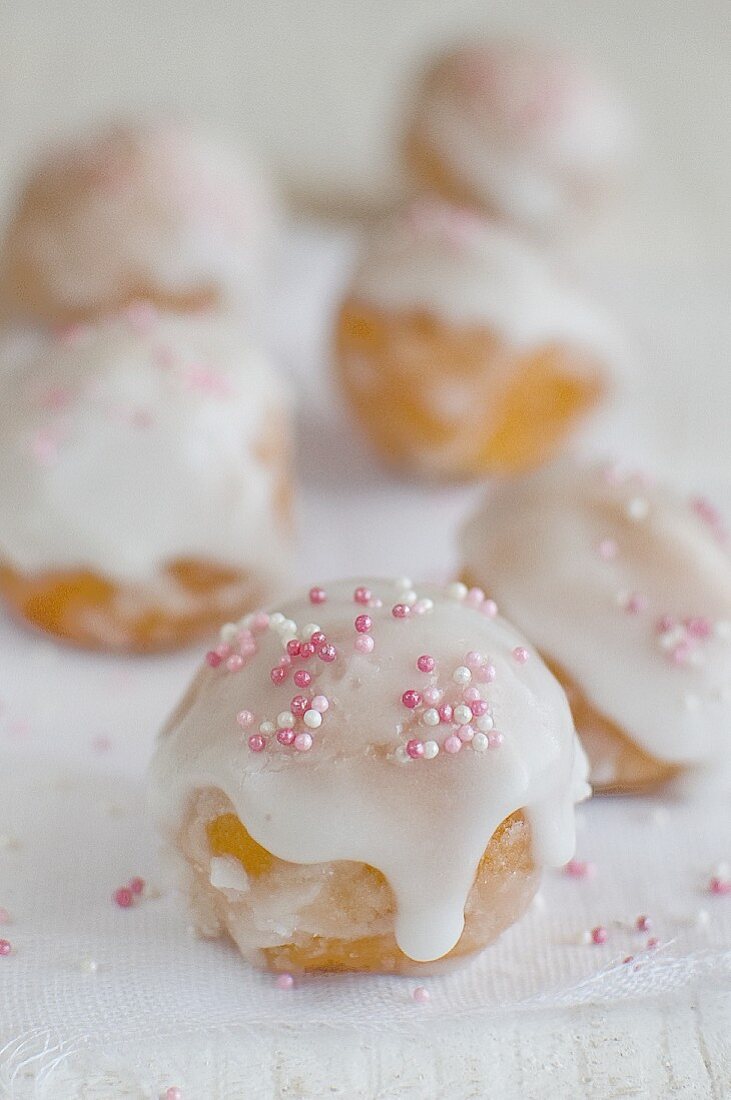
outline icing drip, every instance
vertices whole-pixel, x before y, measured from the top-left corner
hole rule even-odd
[[[281,859],[302,864],[351,860],[374,866],[387,877],[397,904],[395,936],[405,954],[418,961],[434,960],[450,952],[462,933],[465,903],[482,856],[495,829],[511,813],[524,808],[532,822],[536,862],[561,865],[571,858],[574,846],[573,806],[588,794],[585,759],[577,742],[564,693],[541,661],[510,625],[494,616],[494,606],[477,590],[428,586],[415,592],[409,582],[375,581],[365,586],[342,582],[287,605],[282,613],[252,616],[223,628],[221,641],[161,737],[151,774],[151,801],[161,827],[174,843],[192,793],[209,786],[223,790],[253,840]],[[413,752],[413,743],[436,745],[436,751]],[[306,749],[296,745],[303,732],[311,739]]]
[[[509,485],[490,497],[464,529],[463,558],[468,573],[487,586],[505,612],[533,639],[539,650],[566,672],[596,708],[656,759],[676,763],[711,760],[727,740],[731,712],[731,565],[719,517],[706,502],[689,502],[641,477],[606,467],[583,469],[566,462]]]
[[[88,567],[109,579],[154,582],[166,600],[165,579],[156,572],[180,558],[253,570],[265,577],[278,577],[287,565],[286,539],[272,503],[282,471],[269,452],[287,454],[288,398],[278,377],[234,328],[200,318],[162,317],[145,307],[97,324],[35,337],[0,379],[0,557],[24,573]],[[20,345],[11,345],[16,359]]]

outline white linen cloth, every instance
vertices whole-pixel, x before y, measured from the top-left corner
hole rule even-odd
[[[144,813],[144,775],[156,732],[201,658],[202,647],[174,656],[126,659],[87,654],[59,646],[1,617],[0,622],[0,902],[12,919],[0,931],[13,944],[13,954],[0,958],[0,1096],[156,1097],[170,1084],[179,1083],[186,1097],[273,1096],[257,1089],[255,1068],[242,1091],[226,1091],[209,1062],[211,1037],[236,1049],[251,1066],[276,1059],[286,1037],[311,1031],[335,1046],[353,1033],[410,1044],[430,1023],[470,1032],[513,1011],[554,1012],[563,1006],[633,1000],[687,986],[731,990],[731,898],[709,895],[708,880],[731,859],[731,783],[726,772],[655,798],[597,800],[579,809],[579,857],[594,862],[597,873],[582,880],[551,872],[526,918],[467,968],[421,982],[379,977],[333,977],[298,981],[293,991],[278,990],[270,977],[251,972],[226,942],[201,942],[190,934],[184,908],[162,882],[156,840]],[[270,346],[299,385],[300,554],[297,580],[311,583],[339,575],[407,573],[417,578],[446,575],[457,563],[453,532],[479,491],[473,488],[412,486],[380,468],[358,442],[328,385],[326,348],[331,306],[352,247],[347,233],[301,227],[290,232],[269,320]],[[584,263],[584,276],[623,318],[631,350],[619,399],[583,433],[583,449],[606,449],[671,474],[684,488],[703,488],[729,512],[731,489],[728,279],[695,270],[648,270],[639,257],[634,264]],[[193,1092],[170,1076],[182,1043],[200,1046]],[[149,884],[141,902],[124,911],[112,903],[112,892],[136,874]],[[276,1095],[310,1098],[317,1074],[303,1052],[293,1084]],[[606,945],[579,942],[597,924],[608,929]],[[429,1004],[416,1004],[410,994],[417,983],[429,988]],[[652,919],[652,931],[639,933],[634,921],[644,913]]]

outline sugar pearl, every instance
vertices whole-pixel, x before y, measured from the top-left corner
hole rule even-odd
[[[5,956],[9,956],[12,950],[12,946],[10,942],[6,939],[0,939],[0,957]]]
[[[524,647],[518,646],[513,649],[512,654],[513,658],[520,664],[525,664],[529,658],[529,651]]]
[[[450,735],[444,742],[444,750],[450,754],[456,754],[462,749],[462,742],[458,736],[454,735]]]
[[[454,708],[453,716],[454,721],[459,725],[465,725],[472,721],[473,715],[471,708],[463,703]]]
[[[461,601],[467,596],[468,590],[467,586],[460,582],[454,582],[447,586],[446,591],[447,597],[453,599]]]
[[[483,732],[476,732],[471,743],[474,751],[483,752],[487,750],[488,746],[488,738]]]
[[[474,737],[474,729],[469,725],[460,725],[457,731],[457,735],[462,742],[470,742]]]
[[[428,740],[424,742],[424,759],[430,760],[436,757],[439,752],[439,746],[437,742],[433,740]]]
[[[238,671],[243,667],[245,662],[242,654],[231,654],[226,661],[227,670],[233,672]]]
[[[282,711],[277,717],[277,726],[281,728],[292,728],[295,723],[294,715],[290,712]]]
[[[491,714],[486,713],[478,717],[476,724],[478,729],[484,732],[490,732],[494,727],[494,720]]]
[[[488,742],[488,747],[491,749],[499,748],[502,744],[504,740],[504,735],[500,732],[494,731],[487,734]]]
[[[312,736],[307,732],[301,732],[294,738],[294,746],[297,751],[301,752],[305,752],[311,749],[313,742]]]
[[[606,928],[602,926],[598,926],[591,930],[591,939],[594,944],[599,945],[605,944],[608,940],[608,932]]]
[[[368,605],[372,597],[371,591],[366,587],[356,587],[354,594],[354,601],[362,605]]]
[[[495,601],[487,598],[482,605],[481,610],[484,615],[490,618],[496,617],[498,613],[498,607]]]
[[[306,669],[298,669],[294,674],[294,682],[296,686],[301,688],[308,687],[312,681],[312,676]]]
[[[277,731],[276,737],[279,744],[288,747],[294,743],[296,735],[293,728],[285,728]]]
[[[422,721],[428,726],[435,726],[439,724],[440,720],[439,712],[434,708],[428,708],[422,716]]]
[[[438,708],[441,721],[445,723],[449,723],[452,721],[453,713],[453,707],[449,704],[444,704]]]
[[[248,744],[251,751],[257,753],[262,752],[266,746],[266,740],[261,734],[252,734],[248,740]]]
[[[315,696],[312,700],[311,705],[312,710],[321,713],[325,713],[329,708],[329,701],[326,696],[320,694]]]
[[[278,989],[283,990],[289,990],[293,988],[294,984],[294,979],[291,973],[286,972],[278,975],[275,983]]]
[[[421,1004],[427,1004],[430,1000],[430,992],[424,987],[420,986],[414,988],[411,995],[414,1002]]]
[[[424,743],[418,739],[410,739],[406,745],[406,752],[411,759],[418,759],[424,755]]]
[[[430,706],[437,704],[442,700],[442,693],[440,689],[434,686],[430,686],[424,689],[423,694],[424,701]]]
[[[249,726],[253,723],[254,717],[250,710],[242,710],[237,715],[237,721],[240,726],[245,728]]]
[[[333,645],[325,643],[320,646],[317,651],[318,656],[324,663],[331,663],[337,658],[337,651]]]
[[[405,707],[409,709],[415,709],[421,702],[421,696],[419,692],[411,689],[404,692],[402,696],[402,702]]]
[[[355,628],[358,633],[365,634],[369,632],[372,626],[372,620],[370,616],[366,614],[359,614],[354,621]]]
[[[418,670],[425,673],[430,673],[434,670],[436,663],[433,657],[425,654],[420,656],[416,662]]]
[[[408,617],[410,613],[410,609],[406,604],[400,603],[393,606],[392,611],[392,616],[397,619],[404,619]]]
[[[354,646],[356,651],[363,654],[368,654],[372,652],[374,648],[374,640],[372,636],[367,634],[362,634],[355,639]]]
[[[455,670],[452,677],[455,683],[462,685],[465,685],[470,683],[472,679],[472,674],[469,668],[465,666],[458,666]]]
[[[275,730],[275,726],[273,722],[266,720],[260,723],[259,728],[259,732],[265,735],[273,734]]]
[[[312,729],[318,728],[322,723],[322,714],[317,710],[311,708],[304,713],[303,718],[305,725]]]
[[[283,613],[279,612],[275,612],[269,615],[269,625],[276,627],[281,625],[285,621],[285,617]]]
[[[324,603],[327,597],[324,589],[316,586],[310,589],[309,596],[310,602],[314,604],[320,604]]]

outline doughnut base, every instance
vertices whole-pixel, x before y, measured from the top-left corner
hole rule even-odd
[[[423,974],[437,971],[481,950],[524,913],[538,886],[539,874],[532,863],[529,823],[520,811],[510,816],[496,830],[480,863],[465,910],[465,929],[458,943],[444,958],[428,963],[415,962],[401,952],[393,936],[395,906],[391,890],[382,873],[362,863],[340,862],[303,866],[278,860],[251,838],[222,793],[208,789],[197,796],[178,840],[189,871],[188,886],[197,928],[203,935],[216,936],[228,933],[246,957],[256,965],[274,971],[362,971],[405,974]],[[211,859],[233,860],[243,871],[243,891],[211,886]]]
[[[111,651],[139,653],[181,647],[216,630],[225,619],[237,618],[258,606],[267,594],[266,584],[249,574],[210,563],[180,559],[168,565],[154,586],[119,584],[92,572],[76,570],[25,575],[6,565],[0,565],[0,593],[17,617],[45,632],[74,644]]]
[[[545,346],[521,355],[506,347],[489,329],[477,326],[456,328],[425,312],[389,314],[352,299],[342,306],[337,329],[337,370],[356,415],[378,450],[394,463],[430,476],[467,477],[490,473],[509,473],[543,464],[553,455],[577,421],[597,403],[605,390],[597,365],[582,353],[563,346]]]

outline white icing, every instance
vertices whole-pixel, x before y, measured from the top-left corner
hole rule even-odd
[[[460,325],[472,324],[488,326],[513,348],[521,351],[554,342],[614,356],[616,337],[608,320],[576,291],[564,285],[542,255],[508,231],[465,212],[441,204],[421,203],[384,225],[369,238],[351,284],[350,296],[387,310],[428,311],[449,322]]]
[[[272,505],[278,471],[261,451],[267,443],[287,447],[289,398],[278,376],[235,328],[205,319],[131,314],[83,327],[63,339],[37,335],[25,345],[22,361],[15,359],[0,376],[0,557],[24,573],[80,567],[120,581],[142,581],[157,588],[162,606],[181,598],[173,585],[157,571],[180,558],[250,570],[265,581],[280,578],[288,558],[285,533]],[[12,352],[18,357],[20,344],[14,339],[0,350],[0,362]]]
[[[446,60],[427,79],[415,124],[416,134],[431,148],[486,206],[520,226],[542,232],[571,224],[595,198],[595,191],[612,184],[628,157],[634,141],[634,126],[624,104],[616,94],[568,58],[526,46],[495,44],[458,51]]]
[[[306,598],[285,605],[285,623],[258,636],[258,651],[239,673],[204,668],[161,736],[151,772],[151,804],[163,832],[175,843],[193,792],[214,787],[225,793],[251,836],[279,858],[303,865],[343,860],[373,865],[387,877],[397,904],[395,938],[406,955],[420,961],[439,959],[455,945],[463,929],[465,904],[481,858],[496,827],[513,812],[524,809],[533,827],[534,857],[539,864],[564,865],[574,851],[574,803],[588,794],[585,759],[576,738],[564,693],[534,651],[523,665],[512,654],[524,641],[507,622],[486,615],[433,585],[418,589],[418,597],[432,599],[433,606],[417,603],[407,620],[394,619],[390,608],[405,597],[406,588],[393,580],[366,582],[384,606],[365,608],[352,601],[356,581],[327,586],[327,601],[314,609]],[[413,737],[443,741],[453,728],[443,724],[438,730],[421,722],[422,709],[408,710],[400,699],[405,689],[444,688],[446,702],[461,692],[451,676],[471,649],[488,656],[496,671],[494,682],[478,685],[504,738],[500,747],[477,752],[467,744],[454,756],[442,749],[433,759],[401,760],[406,742]],[[339,653],[330,665],[316,658],[305,666],[317,675],[308,695],[324,694],[330,702],[308,752],[283,747],[269,731],[265,751],[252,752],[247,738],[264,721],[275,720],[298,691],[291,680],[274,688],[270,676],[292,631],[286,620],[305,625],[314,617]],[[373,653],[367,655],[354,652],[354,618],[365,610],[372,618]],[[438,662],[434,674],[417,671],[416,659],[427,652]],[[252,711],[254,722],[242,733],[235,716],[244,708]]]
[[[731,616],[731,559],[713,531],[684,500],[665,488],[645,484],[642,478],[617,476],[598,468],[583,469],[567,461],[503,487],[489,496],[463,531],[463,559],[468,573],[494,596],[501,610],[520,626],[546,657],[561,666],[595,707],[657,759],[676,763],[710,760],[728,748],[731,725],[731,642],[720,625]],[[705,617],[713,629],[709,638],[688,639],[683,619]],[[657,622],[666,614],[681,625],[659,634]],[[639,597],[639,608],[634,615],[626,609],[633,596]],[[673,661],[673,652],[679,645],[681,661]]]
[[[241,307],[255,295],[274,222],[273,202],[259,166],[204,134],[171,123],[112,128],[56,155],[39,165],[28,185],[29,206],[22,218],[11,222],[6,247],[11,262],[23,256],[61,310],[93,312],[144,284],[161,294],[183,294],[212,286],[224,306]]]

